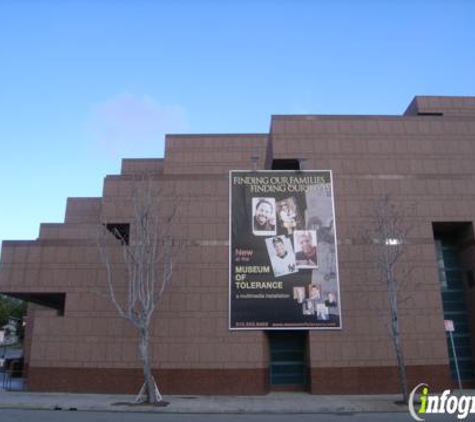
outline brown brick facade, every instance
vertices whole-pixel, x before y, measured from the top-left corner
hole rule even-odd
[[[41,224],[39,238],[31,241],[3,241],[0,265],[0,291],[38,303],[29,310],[25,356],[30,389],[111,393],[136,393],[141,384],[135,331],[118,315],[108,300],[96,292],[105,292],[105,271],[95,243],[97,229],[103,222],[126,223],[131,220],[131,197],[136,179],[152,176],[165,196],[176,198],[183,208],[173,236],[183,242],[183,252],[176,257],[175,272],[154,319],[151,354],[163,392],[181,394],[264,394],[270,390],[268,340],[264,332],[229,331],[228,322],[229,171],[252,169],[255,163],[257,170],[269,169],[273,159],[305,159],[305,169],[330,169],[333,173],[342,321],[342,330],[308,332],[308,359],[312,394],[347,394],[397,391],[398,382],[394,354],[387,327],[388,301],[385,286],[379,281],[372,256],[360,236],[369,219],[369,204],[380,195],[389,193],[398,204],[414,206],[409,265],[414,268],[403,291],[409,299],[400,318],[404,352],[410,383],[428,382],[434,389],[450,384],[438,269],[434,249],[433,222],[473,222],[475,208],[475,97],[417,97],[402,116],[273,116],[269,134],[167,135],[164,159],[123,159],[121,174],[105,176],[102,198],[68,198],[64,222]],[[468,304],[475,303],[475,289],[465,288]],[[471,263],[474,248],[469,248],[464,260]],[[475,334],[475,318],[471,313],[472,330]]]

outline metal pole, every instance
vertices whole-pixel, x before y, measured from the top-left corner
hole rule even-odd
[[[455,364],[458,382],[459,386],[459,390],[462,392],[463,391],[461,379],[458,365],[458,361],[456,351],[452,333],[452,331],[449,331],[450,338],[451,342],[452,348]]]
[[[4,389],[6,388],[6,384],[7,376],[5,365],[6,355],[6,349],[5,336],[2,343],[3,352],[1,356],[3,360],[2,364],[0,367],[0,372],[2,375],[2,388]]]

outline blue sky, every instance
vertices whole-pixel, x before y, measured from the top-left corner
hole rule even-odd
[[[121,157],[163,157],[164,133],[255,133],[268,132],[271,114],[401,114],[415,95],[475,95],[475,1],[381,1],[242,0],[238,1],[66,0],[0,0],[0,185],[2,196],[0,211],[0,239],[36,239],[40,222],[63,222],[66,197],[101,196],[103,176],[119,173]]]

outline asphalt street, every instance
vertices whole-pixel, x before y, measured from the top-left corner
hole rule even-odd
[[[186,422],[286,422],[377,422],[381,421],[388,422],[405,422],[413,420],[409,414],[401,413],[373,413],[351,414],[310,414],[304,415],[290,414],[251,415],[247,414],[239,415],[227,414],[217,415],[201,414],[197,415],[189,414],[166,414],[132,413],[77,411],[58,411],[20,410],[0,409],[0,421],[11,422],[105,422]],[[455,416],[451,417],[447,415],[428,415],[425,420],[437,422],[458,420]],[[467,417],[464,421],[475,421],[474,417]]]

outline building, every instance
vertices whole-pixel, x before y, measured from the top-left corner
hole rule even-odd
[[[272,116],[269,134],[167,135],[164,159],[123,159],[120,175],[105,176],[102,198],[68,198],[64,223],[42,224],[36,241],[3,241],[0,269],[0,292],[29,301],[25,356],[29,389],[36,391],[68,391],[106,393],[136,393],[142,382],[134,331],[117,314],[108,299],[94,292],[105,288],[105,271],[95,243],[98,224],[106,221],[119,226],[130,224],[130,194],[137,176],[154,176],[179,203],[182,210],[177,236],[184,242],[171,283],[156,315],[153,340],[153,360],[159,386],[164,394],[263,394],[275,389],[308,389],[312,394],[381,393],[398,391],[397,367],[386,324],[387,291],[374,274],[374,263],[359,235],[368,220],[368,204],[380,195],[390,193],[396,203],[414,205],[410,249],[414,270],[404,288],[409,298],[401,315],[404,351],[410,386],[426,381],[433,389],[451,386],[453,357],[444,332],[444,319],[454,320],[458,359],[466,386],[474,380],[473,370],[475,330],[474,250],[475,180],[475,97],[415,97],[402,116]],[[338,330],[233,331],[228,328],[229,262],[229,170],[297,169],[304,160],[306,169],[332,169],[333,177],[342,325]]]
[[[14,318],[9,317],[7,324],[0,328],[0,345],[10,345],[15,344],[19,342],[18,329],[18,325],[22,322]]]

